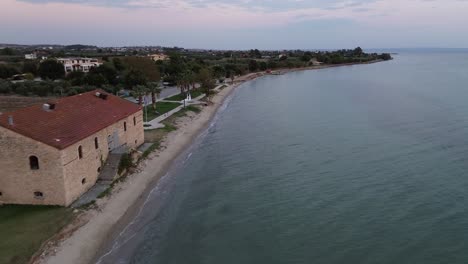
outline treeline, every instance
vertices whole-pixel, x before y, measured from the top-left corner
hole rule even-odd
[[[177,48],[165,50],[170,59],[154,62],[146,56],[132,56],[102,57],[103,62],[101,66],[93,68],[88,73],[78,72],[65,73],[63,65],[54,59],[29,61],[24,61],[20,63],[0,64],[0,79],[9,79],[18,74],[24,74],[20,76],[27,81],[13,83],[6,81],[0,81],[0,93],[45,96],[61,96],[72,95],[97,88],[102,88],[109,92],[115,93],[123,89],[133,90],[135,95],[139,97],[146,92],[150,91],[153,95],[159,91],[157,87],[161,80],[168,85],[178,86],[183,94],[201,86],[207,94],[214,87],[216,82],[233,81],[234,77],[253,72],[289,68],[298,68],[326,64],[363,63],[378,60],[389,60],[393,58],[388,54],[366,53],[359,47],[351,50],[323,51],[304,51],[300,50],[282,51],[262,51],[255,49],[248,51],[190,51]],[[39,76],[43,81],[32,81]],[[9,54],[15,51],[7,50]]]

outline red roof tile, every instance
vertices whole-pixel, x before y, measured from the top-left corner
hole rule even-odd
[[[42,104],[29,107],[10,112],[6,112],[0,115],[0,126],[59,149],[63,149],[141,110],[141,106],[135,104],[119,97],[109,94],[106,100],[100,98],[96,96],[96,92],[108,94],[99,90],[93,91],[69,97],[62,98],[51,102],[56,104],[55,110],[45,111]],[[9,115],[13,117],[13,126],[9,125],[8,120]]]

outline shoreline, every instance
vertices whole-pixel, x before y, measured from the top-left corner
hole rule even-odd
[[[96,201],[97,208],[84,211],[78,215],[77,219],[65,229],[74,231],[59,236],[64,238],[57,242],[51,247],[46,247],[43,253],[35,259],[31,263],[48,263],[52,264],[73,263],[79,264],[94,263],[101,257],[126,226],[136,217],[151,191],[157,186],[159,181],[167,172],[184,151],[192,145],[194,140],[207,128],[218,111],[228,97],[240,86],[245,83],[270,74],[262,71],[241,76],[235,79],[234,83],[223,89],[213,96],[212,104],[202,108],[201,112],[191,117],[182,119],[177,130],[169,133],[162,144],[163,148],[154,152],[138,166],[137,171],[133,174],[128,176],[126,180],[116,185],[110,196]],[[382,60],[363,63],[357,63],[334,65],[313,66],[301,68],[283,69],[276,70],[285,74],[292,72],[324,69],[338,67],[376,63]]]

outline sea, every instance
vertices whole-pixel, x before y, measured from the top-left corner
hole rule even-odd
[[[296,72],[275,76],[266,76],[243,84],[235,90],[220,109],[209,126],[177,160],[169,171],[149,193],[131,221],[115,232],[113,240],[105,247],[95,263],[182,264],[273,264],[279,263],[318,264],[358,263],[363,264],[411,264],[468,263],[468,50],[414,50],[390,50],[395,60],[378,63]]]

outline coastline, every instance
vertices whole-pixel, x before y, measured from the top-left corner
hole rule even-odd
[[[244,83],[269,74],[265,72],[257,72],[238,77],[233,84],[221,90],[214,96],[210,105],[202,108],[200,113],[192,117],[180,119],[177,130],[169,133],[163,143],[163,148],[153,153],[138,166],[138,171],[114,187],[111,195],[96,202],[97,208],[83,212],[66,230],[72,230],[65,234],[58,235],[63,238],[56,245],[46,249],[43,254],[35,259],[32,263],[50,263],[54,264],[71,263],[94,263],[107,245],[116,237],[124,227],[130,223],[144,203],[149,193],[166,173],[175,160],[191,145],[193,141],[210,123],[228,96],[238,87]],[[367,63],[358,63],[334,65],[313,66],[309,67],[279,70],[283,73],[311,70],[316,70],[337,67],[376,63],[380,60]]]

